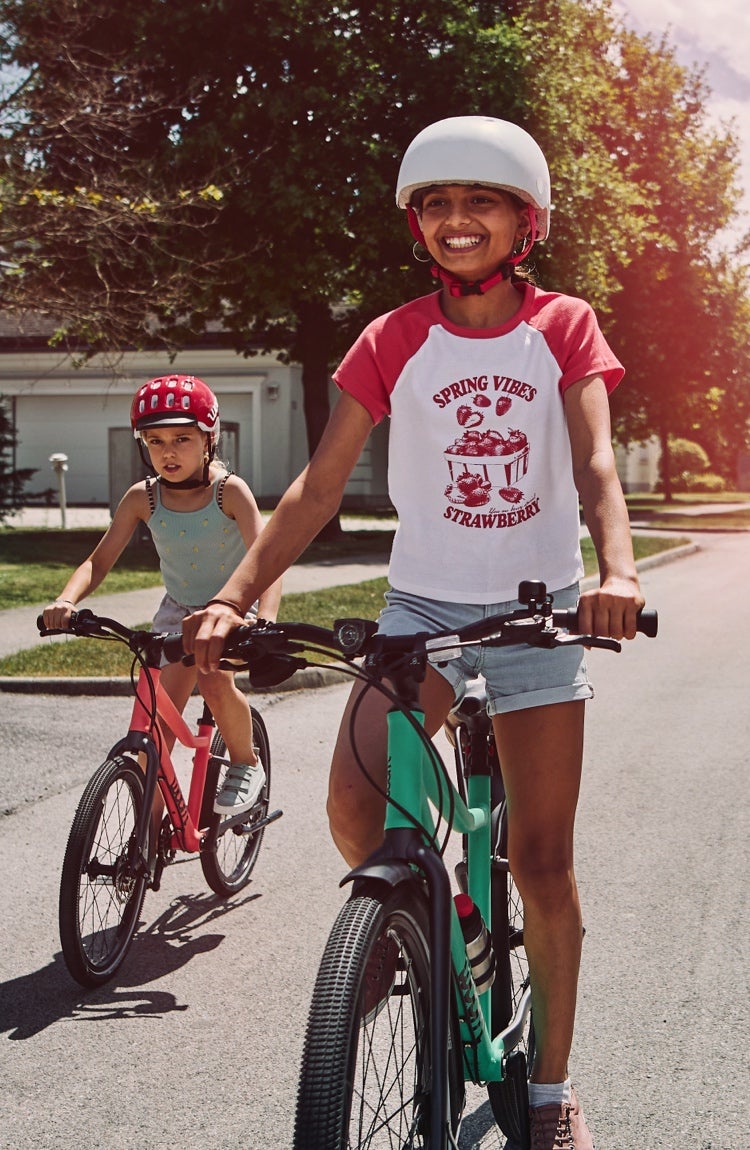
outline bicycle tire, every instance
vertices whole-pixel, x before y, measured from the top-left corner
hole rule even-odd
[[[340,911],[327,943],[315,985],[304,1046],[296,1112],[293,1150],[390,1150],[392,1146],[413,1150],[429,1146],[430,1067],[429,1048],[430,1008],[430,965],[427,903],[421,890],[413,886],[383,891],[373,885],[372,892],[353,896]],[[365,1005],[365,975],[376,945],[386,939],[399,947],[395,979],[375,1010]],[[457,1128],[465,1096],[460,1044],[452,1017],[449,1056],[449,1090],[452,1129]]]
[[[136,762],[124,756],[117,756],[104,762],[94,774],[84,790],[71,826],[62,868],[59,899],[59,928],[63,957],[70,975],[83,986],[96,987],[111,979],[125,958],[138,925],[148,876],[133,868],[128,856],[144,800],[144,778]]]
[[[227,898],[244,888],[249,881],[260,851],[265,828],[252,830],[267,815],[270,798],[271,768],[270,744],[264,721],[255,708],[251,708],[253,727],[253,740],[266,774],[265,784],[256,803],[246,814],[241,823],[222,831],[222,826],[227,820],[214,812],[213,805],[226,773],[226,765],[219,760],[226,759],[226,746],[221,735],[217,730],[211,745],[211,758],[208,765],[201,816],[201,826],[208,827],[211,832],[216,828],[217,835],[214,847],[200,852],[200,860],[204,876],[210,888],[220,897]]]
[[[523,942],[523,904],[507,864],[507,827],[505,795],[497,787],[495,797],[500,800],[493,810],[493,840],[495,844],[491,881],[493,943],[496,959],[496,976],[491,992],[491,1021],[493,1034],[499,1033],[515,1015],[521,998],[529,984],[529,970]],[[489,1100],[497,1125],[518,1150],[527,1150],[529,1145],[528,1076],[533,1061],[534,1049],[533,1020],[529,1012],[518,1046],[505,1059],[503,1080],[487,1084]]]

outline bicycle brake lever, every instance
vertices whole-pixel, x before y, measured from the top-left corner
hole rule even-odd
[[[572,645],[581,645],[590,648],[596,648],[609,650],[620,653],[622,649],[622,645],[619,641],[612,639],[589,635],[566,634],[564,635],[558,635],[553,645],[555,646]]]

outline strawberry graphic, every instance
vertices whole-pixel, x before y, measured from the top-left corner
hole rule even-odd
[[[495,412],[497,416],[503,416],[509,411],[512,405],[512,401],[510,397],[506,396],[500,396],[496,403]]]
[[[478,411],[474,411],[467,405],[461,405],[458,409],[456,414],[458,422],[460,426],[470,428],[475,427],[482,423],[484,418],[482,414]]]

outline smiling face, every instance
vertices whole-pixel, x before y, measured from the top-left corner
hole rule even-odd
[[[208,447],[208,435],[195,425],[168,424],[164,426],[147,428],[143,433],[143,438],[153,466],[158,475],[173,482],[182,482],[202,475],[205,457]]]
[[[423,194],[418,216],[427,249],[436,262],[455,275],[465,280],[480,280],[493,272],[511,255],[516,244],[529,230],[528,211],[509,194],[496,188],[452,184],[429,188]]]

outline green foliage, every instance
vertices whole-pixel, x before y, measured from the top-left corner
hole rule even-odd
[[[670,464],[673,477],[685,472],[698,474],[708,471],[710,464],[710,460],[706,451],[698,444],[683,438],[670,438]]]
[[[685,490],[692,493],[704,495],[722,492],[727,489],[727,484],[724,478],[711,472],[704,472],[700,474],[688,474],[685,478]]]
[[[15,469],[12,465],[12,453],[17,441],[15,429],[9,416],[6,404],[0,395],[0,524],[4,523],[9,515],[23,506],[23,497],[25,485],[35,473],[36,469]]]
[[[711,463],[708,453],[701,445],[685,438],[677,438],[669,437],[669,445],[668,460],[670,487],[673,492],[690,492],[707,494],[720,492],[726,489],[726,483],[724,479],[710,471]]]
[[[162,341],[177,349],[219,324],[238,351],[273,350],[302,364],[309,446],[315,446],[326,420],[329,369],[367,319],[431,288],[427,270],[413,262],[405,216],[393,206],[394,185],[401,153],[417,130],[442,116],[483,112],[520,122],[538,136],[553,173],[554,209],[550,241],[533,255],[544,285],[590,299],[629,372],[612,403],[620,440],[687,435],[709,446],[718,473],[729,475],[737,452],[746,444],[750,400],[750,356],[747,267],[716,243],[737,205],[737,150],[731,130],[708,122],[703,76],[678,64],[670,42],[636,35],[622,27],[609,0],[530,0],[505,5],[454,0],[427,7],[417,0],[322,6],[315,0],[208,0],[198,5],[150,4],[84,5],[76,0],[0,0],[6,59],[25,71],[5,109],[3,182],[0,186],[0,243],[10,256],[0,286],[5,307],[34,307],[57,317],[62,347],[113,349]]]

